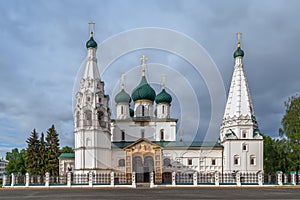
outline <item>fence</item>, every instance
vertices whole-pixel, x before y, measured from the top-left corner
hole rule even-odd
[[[300,185],[300,172],[292,172],[288,174],[279,171],[275,174],[264,174],[261,172],[254,173],[234,172],[230,172],[222,173],[218,172],[212,173],[194,172],[186,173],[178,172],[179,173],[169,172],[167,182],[162,184],[174,186],[179,185],[239,185],[237,186],[246,185]],[[26,175],[18,174],[4,175],[3,180],[3,187],[14,187],[21,186],[19,187],[42,186],[64,186],[69,187],[77,185],[91,187],[99,185],[108,186],[128,185],[131,187],[136,187],[136,175],[134,172],[129,174],[116,172],[106,173],[99,173],[95,174],[91,172],[86,174],[76,174],[68,173],[67,175],[59,176],[51,176],[47,172],[45,176],[41,175],[31,175],[27,172]],[[154,183],[155,175],[152,171],[150,174],[150,187],[154,187],[159,185],[162,183]]]

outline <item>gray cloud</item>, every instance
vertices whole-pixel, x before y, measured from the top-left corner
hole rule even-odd
[[[62,145],[73,145],[72,91],[74,80],[78,69],[86,55],[85,44],[88,37],[88,29],[87,22],[93,19],[96,23],[96,30],[95,37],[98,43],[115,34],[132,28],[149,27],[160,27],[173,29],[184,33],[196,40],[205,48],[217,65],[223,78],[225,87],[228,92],[233,68],[233,61],[232,54],[236,47],[236,31],[242,32],[242,47],[245,52],[244,62],[255,111],[260,127],[265,134],[276,137],[281,119],[284,113],[284,102],[290,96],[299,92],[300,81],[299,76],[299,58],[298,54],[300,27],[297,21],[300,17],[298,10],[300,2],[291,0],[287,2],[279,0],[259,1],[135,1],[40,1],[33,0],[29,1],[0,1],[0,8],[0,73],[0,133],[2,141],[0,152],[2,156],[11,147],[26,147],[25,141],[34,127],[40,132],[45,131],[53,122],[59,131]],[[194,76],[192,71],[181,70],[188,64],[178,58],[158,51],[148,51],[149,55],[153,57],[155,62],[169,65],[181,71],[198,90],[197,96],[200,101],[201,123],[199,134],[206,131],[210,110],[209,96],[205,84],[201,78]],[[138,64],[134,58],[138,53],[123,56],[109,71],[108,76],[102,77],[106,83],[106,89],[109,94],[121,74],[120,64],[126,70]],[[137,84],[140,80],[134,80]]]

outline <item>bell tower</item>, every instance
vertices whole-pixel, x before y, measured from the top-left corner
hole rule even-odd
[[[244,52],[241,48],[240,37],[242,33],[238,33],[238,43],[236,51],[234,53],[235,64],[231,83],[223,119],[220,130],[220,142],[224,147],[224,171],[252,171],[257,172],[263,170],[263,139],[258,128],[258,125],[254,113],[253,105],[252,104],[248,85],[244,69],[243,62]]]
[[[75,136],[75,173],[86,173],[92,171],[97,172],[110,170],[111,166],[111,146],[110,119],[109,100],[109,96],[104,93],[104,83],[100,78],[100,74],[98,68],[96,54],[97,48],[97,44],[93,37],[94,29],[94,23],[89,23],[90,27],[90,39],[86,42],[87,54],[84,73],[81,79],[79,91],[76,94],[76,106],[74,110],[74,116],[75,128],[74,132]]]

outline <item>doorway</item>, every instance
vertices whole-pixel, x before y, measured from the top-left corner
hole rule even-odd
[[[148,155],[144,157],[138,156],[134,156],[132,161],[133,171],[134,172],[136,172],[136,182],[139,183],[149,183],[150,181],[150,173],[154,171],[154,164],[153,157]]]

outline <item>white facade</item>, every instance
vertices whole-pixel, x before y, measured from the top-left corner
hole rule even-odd
[[[147,82],[145,75],[145,56],[142,57],[142,78],[140,83],[130,95],[125,91],[124,79],[122,85],[122,91],[115,96],[117,118],[110,120],[109,98],[104,92],[104,84],[101,80],[98,69],[96,55],[97,45],[92,37],[87,43],[88,57],[81,83],[81,87],[76,96],[77,105],[74,111],[75,117],[75,173],[86,173],[90,171],[98,172],[105,171],[114,171],[130,173],[136,170],[140,172],[153,171],[159,175],[171,172],[231,172],[256,172],[263,171],[263,140],[256,121],[246,78],[243,68],[242,59],[244,54],[239,45],[234,55],[235,63],[233,75],[222,124],[220,128],[220,138],[219,143],[215,142],[209,144],[194,142],[188,145],[181,141],[176,141],[176,131],[177,119],[170,118],[170,110],[172,98],[164,89],[157,95]],[[132,105],[130,99],[134,101]]]
[[[244,53],[240,48],[240,41],[238,47],[234,55],[235,59],[235,65],[225,111],[222,124],[220,130],[220,142],[224,147],[224,171],[229,171],[254,172],[263,171],[263,138],[260,134],[254,112],[253,106],[251,100],[249,89],[245,73],[244,72],[242,60]]]
[[[90,171],[101,172],[99,171],[111,170],[111,143],[110,122],[109,97],[104,92],[104,82],[100,80],[100,75],[98,70],[96,54],[97,46],[88,47],[87,43],[88,56],[86,62],[84,74],[81,80],[80,90],[77,92],[76,97],[77,104],[74,110],[75,122],[75,173],[86,173]],[[91,38],[88,42],[93,41],[93,37],[91,32]]]
[[[3,178],[3,175],[6,171],[6,167],[8,163],[8,161],[7,161],[2,158],[0,158],[0,180],[4,179]]]

